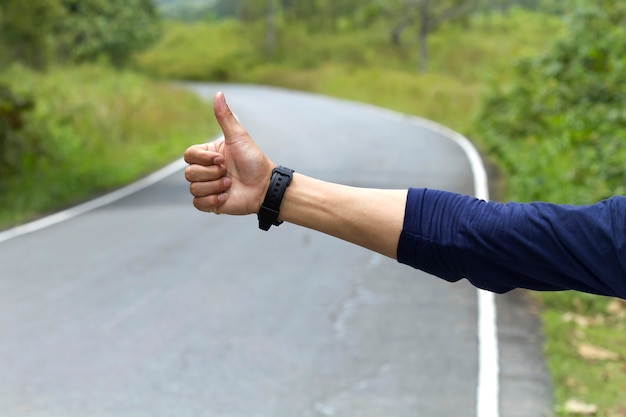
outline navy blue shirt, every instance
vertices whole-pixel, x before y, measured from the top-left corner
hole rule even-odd
[[[398,261],[453,282],[465,277],[477,287],[500,293],[516,288],[539,290],[576,290],[591,293],[626,298],[626,197],[617,196],[589,206],[573,206],[544,203],[496,203],[448,192],[424,189],[409,189],[404,222],[397,251]]]

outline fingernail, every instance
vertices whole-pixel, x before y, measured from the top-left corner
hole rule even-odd
[[[225,97],[224,93],[221,90],[219,93],[218,91],[220,101],[225,104],[226,104]]]
[[[219,195],[218,196],[217,198],[219,202],[224,202],[227,198],[227,193],[223,193]]]

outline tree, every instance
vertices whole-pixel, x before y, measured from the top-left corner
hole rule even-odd
[[[400,17],[391,32],[391,40],[395,45],[400,45],[401,36],[405,29],[412,25],[417,27],[418,49],[418,71],[423,72],[427,71],[428,59],[428,37],[444,23],[466,16],[474,10],[477,4],[477,0],[403,0],[398,6],[399,13]]]
[[[240,8],[240,16],[243,21],[255,21],[260,19],[264,19],[265,34],[264,41],[264,46],[266,57],[270,60],[274,55],[277,36],[277,21],[282,9],[280,0],[244,0]]]
[[[151,0],[59,0],[65,13],[55,26],[59,54],[62,59],[76,62],[97,60],[103,58],[118,66],[124,65],[128,61],[132,54],[147,47],[158,38],[160,31],[159,17]]]

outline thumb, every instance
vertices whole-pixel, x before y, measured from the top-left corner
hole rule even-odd
[[[225,143],[231,143],[234,139],[238,139],[244,136],[248,136],[247,132],[240,124],[230,109],[225,100],[223,92],[218,92],[214,98],[214,110],[215,116],[221,128],[225,138]]]

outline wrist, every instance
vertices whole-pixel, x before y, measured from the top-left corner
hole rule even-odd
[[[257,215],[260,210],[268,190],[270,185],[272,173],[273,169],[277,167],[277,165],[271,162],[266,169],[264,174],[262,176],[263,180],[261,185],[259,189],[260,190],[255,204],[255,209],[251,212]]]

